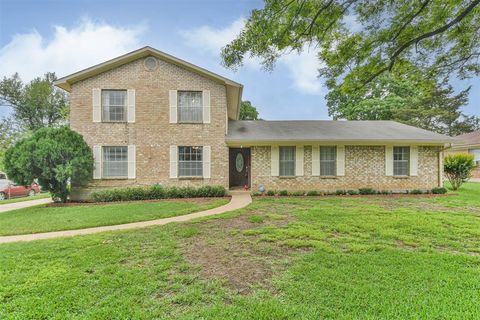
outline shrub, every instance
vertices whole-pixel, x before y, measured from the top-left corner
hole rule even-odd
[[[295,196],[304,196],[305,194],[305,192],[303,191],[296,191],[292,192],[288,195]]]
[[[443,187],[438,187],[434,188],[430,191],[434,194],[445,194],[447,193],[447,189]]]
[[[279,193],[280,196],[288,196],[288,191],[286,190],[281,190]]]
[[[94,164],[92,151],[83,139],[81,135],[66,127],[58,128],[43,128],[38,130],[29,137],[21,140],[7,150],[5,156],[5,168],[9,178],[21,185],[30,185],[36,178],[44,190],[50,191],[54,200],[65,202],[67,201],[70,193],[69,183],[75,186],[81,186],[87,183],[92,177]]]
[[[410,191],[410,194],[423,194],[423,191],[418,189],[414,189]]]
[[[335,194],[338,195],[346,195],[347,193],[347,191],[343,190],[336,190]]]
[[[99,202],[124,201],[141,200],[155,200],[169,198],[183,198],[206,197],[220,197],[225,196],[226,192],[225,188],[221,186],[203,186],[199,188],[187,187],[173,187],[165,188],[159,185],[155,185],[147,187],[134,187],[111,189],[97,191],[92,193],[92,200]]]
[[[359,194],[364,195],[368,195],[377,194],[377,191],[375,189],[371,188],[360,188],[359,190]]]
[[[320,195],[318,191],[312,190],[314,191],[309,191],[305,194],[308,196],[318,196]]]
[[[266,194],[268,195],[266,196],[275,196],[275,191],[273,190],[268,190]]]
[[[392,194],[392,191],[386,190],[381,190],[383,191],[379,191],[379,193],[385,195]]]
[[[345,192],[349,195],[358,195],[359,193],[359,191],[355,190],[348,190]]]
[[[444,170],[445,174],[450,182],[453,190],[458,190],[459,187],[471,177],[471,172],[476,166],[474,160],[474,156],[470,154],[453,154],[445,157],[444,164]]]

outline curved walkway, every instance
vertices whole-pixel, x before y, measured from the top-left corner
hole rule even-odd
[[[45,199],[40,199],[24,201],[16,202],[12,203],[2,204],[0,202],[0,213],[6,212],[18,209],[25,208],[38,205],[45,204],[52,202],[51,198],[43,198]]]
[[[219,214],[231,211],[245,207],[252,202],[251,195],[247,192],[232,192],[232,196],[231,201],[227,204],[216,208],[175,217],[166,218],[116,225],[95,227],[82,229],[58,231],[42,233],[7,236],[0,236],[0,243],[9,243],[13,242],[38,240],[91,234],[108,231],[132,229],[158,225],[164,225],[173,222],[181,222],[203,217]]]

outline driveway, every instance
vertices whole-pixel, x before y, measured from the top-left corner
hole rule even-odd
[[[13,210],[24,208],[25,208],[38,205],[45,204],[52,202],[51,198],[46,198],[42,199],[39,199],[35,200],[25,201],[13,203],[4,204],[0,204],[0,213],[7,212]]]

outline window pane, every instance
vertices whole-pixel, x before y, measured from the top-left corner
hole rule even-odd
[[[203,114],[202,91],[178,91],[178,121],[181,122],[195,122],[193,123],[203,122]]]
[[[122,122],[126,121],[126,116],[127,90],[102,90],[102,120],[108,122]]]
[[[402,176],[406,176],[409,175],[409,160],[410,148],[408,147],[394,147],[393,150],[393,171],[394,175]]]
[[[282,176],[295,176],[295,147],[280,147],[279,150],[279,157],[280,161],[279,166],[279,175]]]
[[[335,176],[336,174],[336,146],[321,146],[320,149],[320,175],[323,176]]]
[[[128,177],[128,151],[127,147],[103,147],[103,177]]]
[[[179,163],[179,176],[192,177],[199,177],[203,176],[203,164],[202,160],[203,148],[201,147],[181,146],[178,151]]]

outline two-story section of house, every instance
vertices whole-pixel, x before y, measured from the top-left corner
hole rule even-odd
[[[238,119],[239,107],[243,85],[149,47],[145,47],[125,55],[57,80],[56,85],[70,93],[70,127],[81,134],[93,151],[95,161],[94,180],[87,189],[74,190],[73,197],[83,198],[92,190],[99,188],[157,184],[166,185],[190,185],[197,186],[205,184],[229,186],[228,149],[225,139],[229,119]]]
[[[226,188],[245,187],[253,189],[336,191],[369,187],[379,190],[405,191],[411,189],[429,189],[443,185],[443,149],[452,139],[443,135],[391,121],[242,121],[238,119],[243,86],[231,80],[152,48],[146,47],[60,79],[55,84],[70,93],[70,127],[81,134],[93,151],[95,161],[94,178],[87,188],[73,188],[73,199],[85,199],[93,189],[158,184],[166,186],[181,186],[220,185]]]

